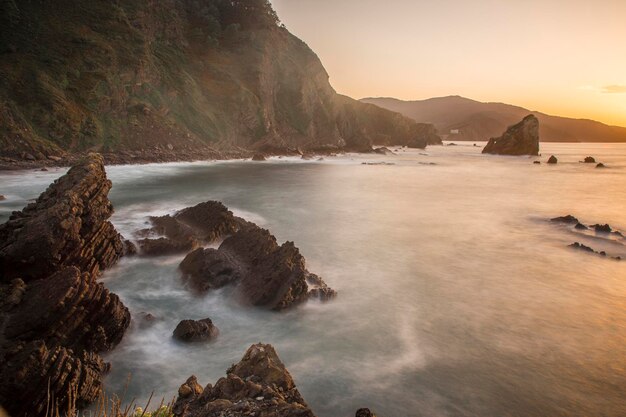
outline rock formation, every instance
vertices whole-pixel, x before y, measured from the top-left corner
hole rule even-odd
[[[196,248],[204,243],[211,243],[235,232],[248,222],[237,217],[220,202],[210,201],[180,211],[173,216],[169,215],[158,217],[150,217],[152,227],[138,232],[139,236],[162,235],[166,237],[146,238],[137,241],[143,255],[161,255],[187,252]]]
[[[325,300],[332,298],[337,294],[325,284],[321,278],[307,271],[304,259],[292,241],[279,246],[274,236],[268,231],[253,224],[248,224],[226,239],[218,249],[198,249],[187,256],[180,265],[184,278],[193,289],[201,292],[233,284],[237,285],[237,295],[243,303],[275,310],[282,310],[298,304],[310,298]]]
[[[483,150],[483,153],[488,154],[513,155],[530,155],[537,156],[539,153],[539,123],[537,118],[533,115],[528,115],[519,123],[508,128],[503,135],[497,138],[491,138],[486,146]]]
[[[594,157],[590,156],[587,157],[586,156],[583,162],[586,163],[596,163],[596,161]]]
[[[548,159],[547,163],[550,164],[556,164],[558,163],[558,159],[553,155]]]
[[[574,224],[579,223],[579,220],[575,217],[571,215],[567,215],[565,216],[557,217],[551,219],[552,222],[570,224]]]
[[[124,242],[108,220],[113,210],[107,196],[111,184],[106,178],[101,156],[93,154],[56,181],[33,203],[20,212],[14,213],[8,222],[0,226],[0,370],[0,402],[13,417],[29,416],[38,417],[46,415],[46,406],[57,404],[63,410],[69,401],[84,404],[95,400],[101,392],[103,375],[110,368],[97,354],[109,350],[119,343],[130,321],[130,313],[116,295],[112,294],[96,281],[98,272],[112,265],[124,252]]]
[[[208,318],[196,321],[192,320],[184,320],[179,323],[173,333],[173,337],[178,340],[185,342],[197,342],[206,341],[216,338],[219,332],[218,329],[214,325],[211,319]]]
[[[306,403],[297,389],[295,383],[274,349],[271,345],[257,344],[250,347],[240,362],[227,370],[227,376],[219,379],[214,386],[209,384],[204,388],[199,384],[195,376],[190,377],[179,389],[177,399],[173,408],[174,416],[179,417],[209,417],[232,416],[250,416],[314,417],[314,414]]]
[[[108,219],[113,214],[113,208],[107,197],[112,184],[106,177],[102,157],[91,153],[87,158],[53,183],[36,201],[25,207],[22,211],[13,213],[8,222],[0,226],[0,275],[5,280],[21,278],[27,281],[44,278],[66,266],[74,266],[93,275],[115,263],[124,253],[125,249],[122,239]]]

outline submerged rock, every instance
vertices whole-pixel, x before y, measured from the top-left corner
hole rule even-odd
[[[535,164],[540,165],[541,163],[541,161],[534,161],[533,164]]]
[[[596,168],[606,168],[605,164],[602,163],[598,163],[596,166]]]
[[[548,159],[547,163],[550,164],[556,164],[558,163],[558,159],[553,155]]]
[[[312,297],[318,299],[327,300],[335,296],[335,291],[326,286],[321,278],[308,272],[305,266],[305,261],[293,242],[287,242],[279,246],[275,237],[268,231],[253,224],[249,224],[222,242],[219,249],[199,249],[189,254],[180,265],[184,280],[194,289],[202,292],[232,284],[236,285],[236,296],[244,303],[267,308],[273,310],[282,310],[303,302]]]
[[[179,389],[177,398],[172,411],[176,417],[256,416],[315,417],[313,412],[306,403],[297,389],[295,383],[274,349],[271,345],[257,344],[250,347],[240,362],[228,369],[226,377],[222,377],[213,385],[209,384],[203,389],[195,376],[190,377]]]
[[[107,195],[112,183],[107,180],[101,156],[90,154],[87,158],[58,179],[33,203],[20,212],[14,213],[8,222],[0,226],[0,402],[12,416],[44,417],[54,407],[64,409],[73,404],[83,405],[97,399],[101,392],[103,378],[109,367],[98,354],[110,350],[120,342],[130,322],[130,313],[119,299],[96,281],[99,271],[112,265],[126,250],[121,238],[108,219],[113,211]]]
[[[89,272],[94,275],[115,263],[124,253],[124,245],[119,234],[108,220],[113,213],[113,208],[107,197],[112,184],[106,177],[102,156],[91,153],[87,158],[69,170],[67,174],[58,179],[34,202],[25,207],[22,211],[13,213],[8,222],[0,226],[0,275],[5,280],[21,278],[26,281],[43,278],[65,266],[76,266],[82,271]]]
[[[589,228],[581,223],[579,222],[578,222],[575,227],[575,229],[582,230],[588,230]]]
[[[206,341],[216,338],[219,332],[209,317],[205,319],[196,321],[192,320],[184,320],[179,323],[173,333],[173,337],[178,340],[185,342],[197,342]]]
[[[612,232],[612,229],[609,224],[603,224],[605,225],[598,224],[596,224],[591,227],[598,233],[607,233],[607,234]]]
[[[568,215],[564,216],[558,217],[550,219],[552,222],[561,223],[572,224],[579,223],[579,220],[575,217],[571,215]]]
[[[589,156],[585,158],[583,162],[586,163],[596,163],[596,161],[594,157]]]
[[[532,114],[527,116],[519,123],[508,128],[501,137],[495,138],[491,138],[482,152],[484,154],[516,155],[532,155],[537,156],[539,153],[539,120]]]

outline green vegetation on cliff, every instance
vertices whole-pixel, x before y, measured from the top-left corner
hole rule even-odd
[[[336,94],[319,59],[305,44],[282,27],[268,0],[165,0],[159,1],[119,0],[108,2],[93,0],[60,0],[52,2],[36,0],[2,0],[0,20],[0,156],[43,159],[49,156],[92,150],[104,152],[167,150],[174,152],[213,149],[220,151],[299,148],[303,150],[340,149],[366,149],[372,144],[398,144],[435,142],[439,139],[430,125],[418,124],[401,115]]]

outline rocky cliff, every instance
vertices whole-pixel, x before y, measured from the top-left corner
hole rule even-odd
[[[118,344],[130,322],[130,313],[120,300],[96,281],[99,271],[112,265],[124,252],[125,244],[108,220],[113,211],[107,196],[111,183],[106,179],[102,157],[92,154],[49,187],[37,200],[22,211],[14,213],[8,222],[0,226],[0,403],[13,417],[46,415],[47,408],[55,406],[65,410],[68,402],[83,404],[96,400],[102,389],[102,379],[109,367],[98,354],[108,351]]]
[[[523,120],[507,129],[502,136],[495,138],[491,138],[481,153],[507,155],[539,155],[539,120],[533,115],[528,115]]]
[[[51,2],[9,0],[1,3],[0,27],[0,155],[6,162],[14,159],[48,161],[64,156],[92,150],[103,152],[109,161],[195,159],[206,157],[226,157],[255,149],[268,152],[341,150],[366,150],[373,144],[400,144],[417,143],[422,146],[439,140],[431,126],[418,124],[401,115],[336,94],[329,82],[329,77],[317,56],[300,40],[281,27],[269,3],[264,0],[174,0],[156,1],[120,0],[113,2],[62,0]]]

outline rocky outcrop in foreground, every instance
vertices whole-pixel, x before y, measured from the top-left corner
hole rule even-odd
[[[13,417],[46,415],[46,406],[56,405],[63,410],[71,399],[81,405],[94,401],[101,392],[103,376],[109,368],[99,355],[118,345],[130,321],[130,313],[116,296],[95,281],[99,271],[112,265],[124,252],[124,242],[108,220],[113,210],[107,196],[111,184],[106,177],[101,156],[93,154],[49,187],[36,202],[13,214],[8,222],[0,226],[0,396],[0,402]]]
[[[522,155],[530,155],[537,156],[539,153],[539,120],[533,115],[528,115],[519,123],[508,128],[503,135],[497,138],[491,138],[481,153],[488,154],[513,155],[515,156]]]
[[[192,288],[200,292],[204,292],[230,285],[236,285],[237,297],[246,304],[263,307],[273,310],[283,310],[303,302],[311,298],[316,298],[324,301],[335,297],[335,291],[328,287],[321,278],[307,271],[305,264],[305,260],[293,242],[287,242],[279,246],[276,239],[270,232],[251,223],[247,224],[225,240],[218,249],[209,248],[205,249],[200,248],[189,254],[180,265],[184,278]]]
[[[314,417],[314,414],[306,403],[297,389],[295,383],[274,349],[271,345],[257,344],[250,347],[240,362],[228,369],[226,377],[221,378],[213,385],[209,384],[204,388],[199,384],[195,376],[190,377],[180,388],[173,410],[176,417],[207,417],[230,416],[249,416]]]

